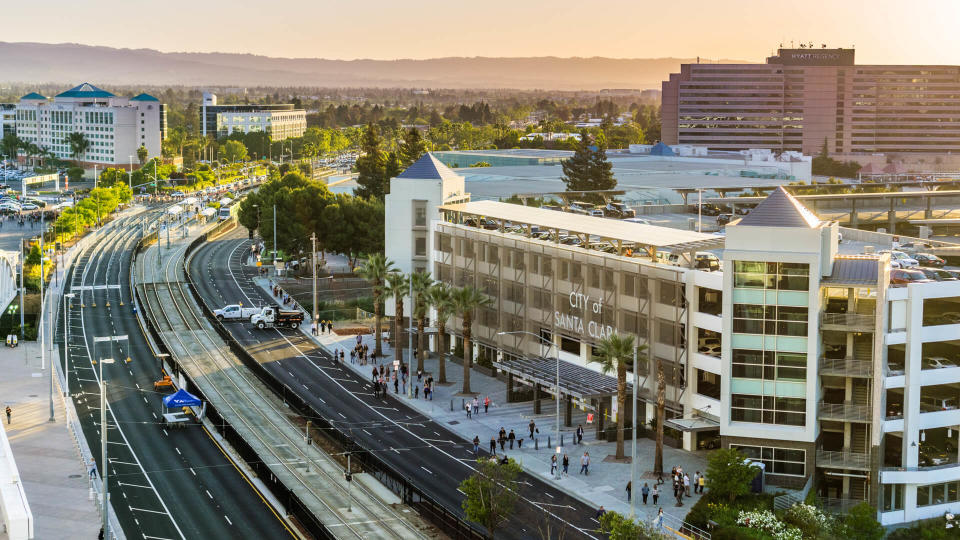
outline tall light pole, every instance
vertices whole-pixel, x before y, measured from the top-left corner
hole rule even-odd
[[[275,266],[277,261],[277,255],[278,251],[277,247],[277,228],[276,203],[273,206],[273,234],[274,238],[273,245],[274,256],[273,259]]]
[[[130,166],[128,172],[128,185],[132,192],[132,173],[133,167],[132,160],[133,162],[133,157],[132,154],[129,158],[130,162]]]
[[[312,250],[311,258],[312,266],[312,283],[313,291],[312,300],[313,322],[315,326],[317,324],[319,315],[318,314],[317,281],[317,265],[316,254],[317,250],[316,245],[316,235],[315,232],[311,234]]]
[[[68,311],[72,304],[72,299],[76,295],[73,293],[65,293],[63,297],[64,337],[64,360],[65,382],[64,397],[69,397],[69,326]],[[71,302],[67,302],[67,299],[71,299]]]
[[[110,538],[108,516],[109,512],[108,481],[108,441],[106,413],[107,408],[106,397],[107,386],[103,376],[102,368],[103,364],[113,364],[115,359],[109,358],[99,359],[100,398],[101,420],[101,467],[102,489],[102,526],[104,533],[104,538]]]
[[[638,468],[637,451],[637,403],[638,381],[638,353],[636,343],[633,349],[633,389],[631,443],[631,488],[634,494],[637,492],[638,487],[637,466]],[[636,514],[636,497],[631,496],[630,511],[630,516],[631,520],[635,518]]]
[[[560,368],[559,349],[555,355],[556,363],[556,392],[555,396],[556,406],[555,420],[556,426],[556,439],[557,443],[556,452],[560,453],[560,402],[561,398],[560,379]],[[553,341],[547,339],[540,335],[527,331],[510,331],[508,332],[502,331],[497,333],[498,336],[507,335],[525,334],[535,337],[543,343],[546,343],[548,347],[547,352],[548,356],[551,347],[557,347]],[[560,467],[556,467],[556,479],[560,479]]]
[[[408,328],[408,340],[409,360],[407,363],[407,377],[409,384],[407,386],[407,397],[412,398],[412,372],[413,350],[413,319],[414,301],[412,284],[413,280],[413,273],[412,271],[408,278],[408,296],[410,300],[410,308],[408,312],[409,327]]]

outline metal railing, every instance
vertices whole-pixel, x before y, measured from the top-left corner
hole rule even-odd
[[[869,405],[858,405],[850,403],[833,404],[829,403],[825,403],[821,401],[819,407],[819,416],[821,420],[833,420],[863,422],[870,422],[872,419],[872,407]]]
[[[839,326],[852,329],[871,331],[875,325],[875,317],[871,314],[849,313],[835,313],[821,312],[821,327],[828,326]]]
[[[819,507],[827,513],[845,514],[849,512],[849,510],[858,505],[867,501],[860,499],[823,498],[818,496],[816,500],[818,508]]]
[[[820,370],[821,374],[872,378],[873,368],[873,364],[872,360],[865,360],[853,358],[834,359],[820,358]]]
[[[841,468],[850,469],[859,469],[870,470],[870,455],[865,453],[846,451],[837,451],[817,450],[816,455],[816,466],[821,467]]]

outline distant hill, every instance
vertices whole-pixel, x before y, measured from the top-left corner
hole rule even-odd
[[[452,57],[421,60],[332,60],[316,58],[277,58],[247,54],[213,53],[165,53],[150,49],[123,49],[73,44],[9,43],[0,41],[0,82],[77,84],[86,80],[95,84],[132,85],[188,85],[359,87],[490,88],[585,90],[610,88],[633,89],[660,88],[661,81],[682,64],[697,60],[676,58],[638,59],[530,57],[525,58]]]

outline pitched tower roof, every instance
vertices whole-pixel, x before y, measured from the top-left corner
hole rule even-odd
[[[813,228],[821,224],[819,218],[805,207],[782,187],[779,187],[734,225],[741,226],[792,227]]]
[[[71,89],[57,95],[56,97],[75,98],[103,98],[116,97],[111,93],[103,90],[86,82]]]
[[[426,153],[418,160],[397,176],[397,178],[422,179],[430,180],[437,179],[452,179],[461,178],[458,174],[444,164],[430,153]]]

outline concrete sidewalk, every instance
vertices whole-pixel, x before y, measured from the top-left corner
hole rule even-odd
[[[6,432],[12,448],[35,522],[35,539],[56,539],[96,538],[100,528],[100,517],[95,501],[90,500],[88,477],[74,439],[67,426],[60,386],[54,386],[55,422],[49,422],[49,357],[45,369],[41,370],[39,343],[26,341],[17,348],[0,350],[0,407],[11,406],[13,419],[9,426],[3,417]],[[1,532],[0,538],[7,538]]]
[[[506,446],[505,453],[522,464],[527,472],[550,482],[556,482],[571,495],[589,504],[628,515],[630,510],[625,488],[631,473],[630,464],[613,461],[616,443],[596,440],[594,427],[586,423],[586,412],[574,409],[571,428],[560,426],[564,444],[561,456],[566,453],[570,461],[569,474],[556,481],[550,474],[550,459],[552,455],[548,442],[556,447],[555,402],[547,395],[542,401],[542,415],[533,415],[533,402],[506,403],[506,383],[473,370],[470,377],[472,390],[478,393],[480,412],[468,419],[463,406],[465,398],[457,394],[462,386],[463,366],[447,361],[446,372],[449,385],[435,385],[433,401],[424,400],[422,393],[423,383],[412,378],[421,391],[419,399],[407,398],[403,390],[398,397],[390,384],[390,394],[459,435],[469,445],[475,436],[480,437],[482,453],[488,451],[491,437],[496,437],[501,427],[523,439],[523,448]],[[645,507],[639,498],[636,510],[639,518],[652,523],[660,507],[671,517],[682,519],[699,497],[685,498],[684,505],[677,508],[670,484],[662,485],[658,506],[652,505],[652,496]],[[680,466],[693,479],[695,471],[705,472],[707,455],[703,452],[691,452],[664,446],[664,465],[668,477],[671,466]],[[364,366],[350,363],[350,352],[356,344],[356,335],[339,336],[328,332],[312,339],[331,351],[344,351],[345,365],[369,380],[373,364]],[[655,453],[655,441],[640,437],[637,442],[639,471],[638,496],[645,481],[653,488],[656,479],[652,473]],[[440,359],[432,356],[424,362],[424,381],[431,372],[436,379]],[[579,475],[581,457],[586,451],[590,457],[589,475]],[[578,424],[584,427],[583,445],[573,445],[573,436]],[[382,348],[387,366],[392,366],[394,351],[385,342]],[[374,351],[374,335],[362,335],[362,342]],[[259,278],[255,280],[269,295],[270,283],[268,278]],[[531,441],[528,425],[532,419],[539,431]],[[491,401],[489,412],[484,412],[483,401],[488,395]],[[629,439],[624,442],[628,458],[631,448]],[[309,335],[310,323],[305,323],[301,329]],[[561,423],[564,408],[561,403]],[[496,453],[502,452],[497,444]]]

